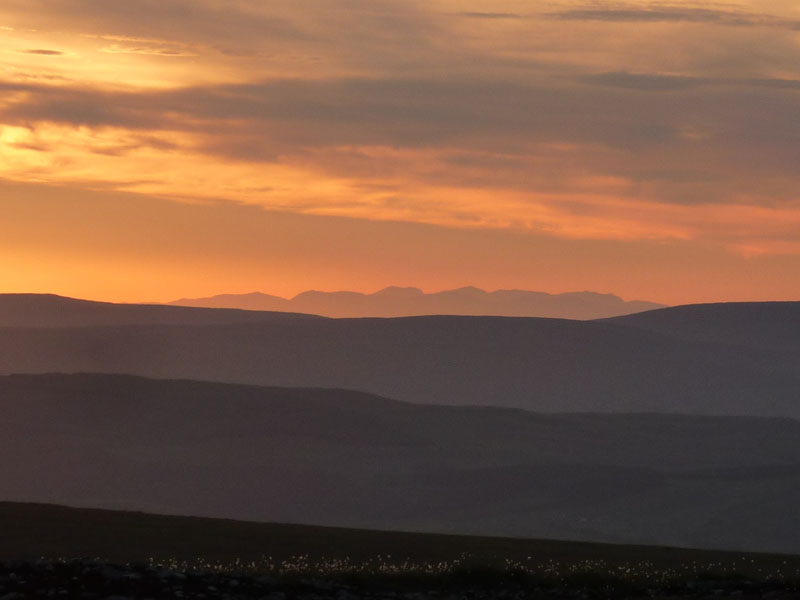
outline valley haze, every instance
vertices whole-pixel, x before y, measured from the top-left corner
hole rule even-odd
[[[612,319],[585,321],[537,318],[452,316],[340,319],[285,313],[166,306],[95,303],[52,296],[0,295],[0,374],[62,372],[128,373],[147,377],[191,379],[273,386],[338,388],[360,391],[405,401],[427,404],[507,406],[542,412],[651,412],[707,415],[800,417],[800,303],[790,302],[695,305],[667,308]]]
[[[347,390],[261,387],[191,381],[145,379],[126,375],[50,375],[0,376],[0,469],[2,497],[10,500],[217,517],[366,528],[563,539],[800,553],[800,517],[787,509],[800,503],[800,421],[785,418],[727,417],[645,414],[539,414],[516,409],[412,404]]]

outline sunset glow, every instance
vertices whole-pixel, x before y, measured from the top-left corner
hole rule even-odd
[[[557,292],[588,289],[667,303],[723,300],[798,299],[800,287],[800,8],[796,2],[751,0],[727,3],[573,2],[368,0],[276,3],[208,0],[7,0],[0,10],[0,292],[50,292],[115,301],[165,301],[180,297],[254,291],[290,295],[309,288],[372,291],[386,285],[416,285],[429,291],[462,285]]]

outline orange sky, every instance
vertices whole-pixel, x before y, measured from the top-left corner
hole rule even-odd
[[[516,287],[554,292],[588,289],[661,302],[800,298],[800,7],[793,1],[715,3],[485,0],[375,0],[264,2],[252,0],[4,0],[0,13],[0,292],[33,291],[120,301],[154,300],[259,290],[288,296],[308,288],[373,291],[386,285],[415,285],[429,291],[469,284],[491,289]]]

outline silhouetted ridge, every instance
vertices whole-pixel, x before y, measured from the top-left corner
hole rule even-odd
[[[136,304],[119,304],[82,300],[47,294],[0,294],[0,327],[71,327],[109,325],[190,325],[240,323],[296,318],[320,318],[309,315],[276,314],[267,312],[257,313],[235,309],[211,309],[194,307]]]

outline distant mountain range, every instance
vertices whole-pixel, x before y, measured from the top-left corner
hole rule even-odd
[[[394,529],[557,538],[791,552],[800,552],[800,427],[800,422],[791,419],[660,415],[538,414],[513,409],[414,405],[347,390],[269,388],[190,381],[152,380],[120,375],[39,375],[0,377],[0,497],[4,499],[248,519]]]
[[[615,295],[590,292],[580,292],[557,294],[519,290],[500,290],[489,293],[473,286],[427,294],[416,287],[388,287],[373,294],[366,294],[349,291],[329,292],[307,291],[289,299],[257,292],[239,295],[231,294],[192,299],[185,298],[169,303],[173,305],[214,308],[233,308],[249,310],[306,313],[336,318],[417,316],[424,315],[481,315],[559,318],[583,320],[623,315],[661,308],[665,305],[641,301],[625,301]]]
[[[95,303],[48,296],[0,296],[0,374],[63,372],[127,373],[151,377],[196,379],[263,385],[352,389],[406,401],[430,404],[506,406],[545,412],[639,412],[800,417],[800,303],[765,303],[702,305],[668,308],[609,320],[583,321],[531,318],[440,316],[375,319],[339,319],[269,312]]]

